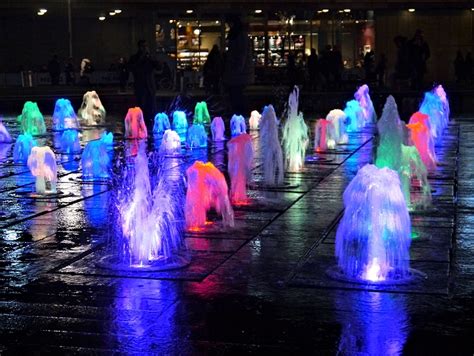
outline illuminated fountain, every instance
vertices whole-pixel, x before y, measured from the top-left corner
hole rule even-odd
[[[12,139],[8,131],[1,120],[0,121],[0,143],[11,143],[12,141]]]
[[[437,95],[430,92],[426,92],[423,101],[420,106],[419,110],[420,112],[429,116],[430,128],[431,134],[435,142],[441,138],[443,130],[447,126],[447,122],[445,122],[445,118],[443,112],[443,104],[441,100]]]
[[[53,130],[57,131],[61,131],[67,129],[79,129],[80,127],[76,114],[72,106],[70,101],[67,99],[61,98],[56,101],[54,111],[52,118],[52,122]]]
[[[223,120],[222,117],[216,117],[212,120],[211,127],[211,132],[213,141],[224,141],[225,139],[224,132],[225,134],[225,125]]]
[[[194,124],[188,129],[187,134],[187,145],[191,148],[203,148],[207,147],[207,133],[203,125],[201,124]]]
[[[177,132],[182,142],[186,142],[186,135],[188,127],[188,124],[185,112],[181,111],[174,111],[173,114],[173,130]]]
[[[269,105],[264,108],[260,124],[260,139],[262,154],[264,183],[269,186],[278,186],[283,184],[284,176],[283,154],[278,134],[278,121],[276,117],[275,111],[272,105]]]
[[[113,145],[114,137],[112,132],[110,132],[104,131],[101,135],[100,139],[106,146],[108,151],[113,149]]]
[[[167,114],[163,112],[163,113],[157,113],[154,119],[153,134],[157,134],[160,135],[164,133],[167,130],[171,129],[171,127],[169,119]]]
[[[428,180],[428,172],[415,146],[411,146],[401,145],[401,158],[399,174],[402,190],[409,209],[409,210],[424,209],[428,208],[432,202],[431,187]],[[412,181],[413,185],[418,191],[412,191]]]
[[[358,88],[353,97],[358,101],[361,108],[364,119],[365,124],[375,123],[377,120],[377,116],[371,99],[369,93],[369,87],[365,84]]]
[[[257,110],[253,110],[251,113],[249,120],[249,126],[250,130],[258,130],[259,128],[259,124],[262,116]]]
[[[411,223],[405,199],[400,187],[400,180],[397,173],[387,168],[380,169],[373,165],[368,164],[361,168],[345,190],[343,197],[345,210],[337,230],[336,239],[336,249],[337,267],[331,268],[327,273],[333,278],[349,282],[373,284],[396,284],[409,282],[413,276],[413,271],[409,267],[411,235]]]
[[[442,85],[438,85],[433,89],[433,93],[436,94],[441,101],[442,105],[443,113],[443,120],[446,126],[448,125],[450,118],[450,105],[448,100],[447,95]]]
[[[190,262],[183,254],[185,248],[181,222],[182,214],[179,196],[180,192],[168,182],[163,169],[154,169],[150,173],[149,160],[145,151],[145,144],[141,143],[137,155],[134,160],[134,165],[125,167],[122,176],[122,184],[117,193],[117,203],[119,219],[119,233],[123,236],[115,239],[116,251],[110,255],[104,256],[98,264],[99,267],[122,270],[149,271],[156,271],[184,267]]]
[[[159,150],[160,154],[169,155],[177,155],[181,154],[181,141],[179,136],[176,131],[170,130],[166,130],[163,136]]]
[[[334,149],[336,144],[335,136],[335,129],[332,123],[325,119],[318,119],[315,125],[315,138],[314,143],[315,151],[318,152],[325,151],[329,149]]]
[[[41,147],[35,146],[37,147],[33,147],[27,161],[28,168],[29,168],[32,175],[36,177],[35,187],[36,193],[39,195],[56,194],[57,174],[57,168],[56,159],[54,154],[50,147],[45,146]]]
[[[246,125],[244,117],[240,115],[233,115],[231,119],[231,124],[230,122],[231,128],[231,136],[235,136],[246,133]]]
[[[94,91],[89,91],[84,94],[82,103],[78,113],[82,125],[89,126],[103,125],[105,121],[106,112],[99,98],[98,94]]]
[[[33,137],[29,134],[20,134],[17,138],[14,146],[13,155],[13,161],[18,164],[26,164],[27,161],[33,147],[37,146],[37,144]]]
[[[22,112],[22,114],[18,116],[17,121],[19,121],[21,125],[21,129],[23,133],[27,133],[33,136],[44,135],[46,132],[46,128],[43,116],[38,107],[37,103],[29,101],[26,101],[24,105]]]
[[[296,85],[289,97],[287,114],[288,112],[288,116],[283,126],[283,139],[282,137],[283,148],[285,155],[285,167],[288,172],[298,172],[303,168],[307,146],[309,142],[308,128],[304,120],[303,115],[300,111],[298,114],[299,94],[299,90]]]
[[[401,146],[404,141],[404,125],[401,121],[398,112],[397,106],[393,96],[389,96],[385,103],[381,118],[377,124],[377,127],[379,135],[379,140],[376,153],[375,165],[380,168],[387,167],[396,171],[399,172],[400,168],[401,152]]]
[[[67,154],[67,155],[80,153],[81,149],[79,138],[77,130],[69,129],[68,130],[64,130],[62,134],[60,139],[60,143],[61,153]]]
[[[363,128],[365,124],[365,119],[360,105],[357,100],[352,100],[347,102],[344,111],[348,120],[348,124],[346,128],[348,132],[356,132]]]
[[[214,209],[222,215],[222,224],[226,227],[234,227],[234,215],[228,195],[228,187],[223,174],[210,162],[204,163],[201,161],[197,161],[186,170],[188,186],[186,196],[185,209],[186,227],[192,231],[197,231],[206,225],[206,215],[209,210]]]
[[[90,181],[101,180],[109,178],[109,169],[110,159],[107,152],[107,146],[104,141],[100,140],[95,140],[87,143],[82,154],[81,160],[82,168],[82,179],[86,181]]]
[[[133,108],[129,108],[127,114],[125,118],[125,137],[128,139],[143,139],[147,138],[148,133],[147,132],[147,128],[144,121],[143,114],[142,110],[138,106]]]
[[[227,143],[228,151],[228,170],[231,182],[231,199],[234,204],[243,204],[247,203],[247,185],[251,178],[251,171],[253,167],[254,152],[252,142],[252,137],[248,134],[242,134],[233,138]]]
[[[326,117],[327,121],[331,122],[334,127],[334,131],[336,144],[347,144],[349,140],[348,137],[346,127],[346,123],[347,117],[343,110],[335,109],[330,111]]]
[[[193,124],[202,124],[202,125],[211,123],[210,122],[210,117],[207,105],[208,104],[204,101],[200,102],[198,102],[195,107],[194,115]]]
[[[418,112],[413,114],[408,125],[406,125],[409,130],[410,137],[411,143],[415,145],[419,153],[421,158],[427,169],[431,172],[435,170],[437,165],[437,161],[433,139],[430,132],[429,128],[425,122],[429,121],[428,120],[428,116]]]

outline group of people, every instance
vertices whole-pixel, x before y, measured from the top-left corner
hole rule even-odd
[[[412,89],[421,89],[423,84],[424,77],[427,71],[427,61],[430,57],[430,49],[428,44],[424,39],[422,30],[418,29],[412,39],[408,40],[406,37],[399,35],[394,38],[394,41],[397,51],[395,64],[394,81],[409,80]]]
[[[326,45],[324,49],[318,56],[314,48],[311,49],[311,53],[307,60],[307,66],[309,83],[310,89],[315,89],[319,82],[323,88],[332,88],[336,89],[340,86],[342,74],[344,67],[342,56],[342,54],[338,46]]]
[[[464,83],[470,84],[473,80],[473,62],[471,52],[468,52],[464,57],[463,52],[459,50],[454,61],[454,71],[457,83],[461,83],[466,82]]]

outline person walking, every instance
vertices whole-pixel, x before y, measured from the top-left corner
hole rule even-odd
[[[154,117],[156,113],[156,85],[154,75],[155,70],[159,69],[159,63],[151,56],[147,42],[141,39],[138,43],[138,48],[137,53],[131,56],[129,62],[129,67],[134,79],[134,92],[138,106],[142,109],[147,127],[150,133],[152,131]]]
[[[50,75],[51,79],[51,84],[54,85],[59,85],[60,73],[60,63],[59,63],[57,55],[54,55],[48,64],[48,71]]]
[[[219,94],[220,90],[220,83],[222,75],[223,65],[223,61],[218,46],[214,45],[208,55],[205,63],[203,67],[204,86],[207,92],[214,94]]]
[[[316,49],[312,48],[311,51],[310,55],[308,58],[307,63],[307,67],[309,78],[309,84],[308,86],[310,90],[315,90],[317,87],[318,83],[319,69],[318,60],[318,56],[316,52]]]
[[[118,63],[117,69],[119,77],[120,92],[125,93],[128,82],[129,76],[129,72],[128,65],[124,57],[120,57]]]
[[[233,114],[246,115],[248,110],[245,98],[243,94],[244,89],[250,84],[254,83],[254,69],[251,45],[246,28],[238,15],[228,16],[226,22],[230,25],[230,30],[227,38],[228,44],[228,50],[225,57],[223,83],[229,95]]]

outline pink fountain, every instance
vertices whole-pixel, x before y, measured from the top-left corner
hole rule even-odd
[[[325,119],[320,119],[316,121],[315,130],[315,137],[314,146],[316,152],[320,152],[325,151],[329,149],[334,149],[336,144],[335,136],[335,131],[332,122]]]
[[[222,215],[223,225],[229,227],[234,227],[234,215],[228,195],[228,187],[223,174],[210,162],[204,163],[201,161],[196,161],[192,166],[187,169],[187,175],[188,187],[186,195],[185,210],[186,226],[191,231],[200,231],[206,224],[206,215],[209,210],[214,209]]]
[[[144,121],[143,114],[142,110],[138,107],[134,107],[129,109],[127,114],[125,118],[125,137],[128,139],[143,139],[147,138],[147,128]]]
[[[56,194],[57,172],[56,158],[51,148],[46,146],[42,147],[37,146],[32,148],[27,163],[32,175],[36,177],[36,181],[35,186],[37,195]]]
[[[215,117],[212,121],[211,125],[211,129],[212,137],[213,141],[224,141],[225,139],[224,133],[225,131],[225,125],[223,120],[222,117]]]
[[[412,116],[407,127],[409,130],[411,143],[415,145],[419,153],[421,158],[427,169],[431,172],[435,170],[437,165],[437,161],[433,137],[432,137],[429,125],[429,116],[419,112],[415,112]]]
[[[228,149],[228,170],[231,181],[231,199],[234,204],[239,205],[244,205],[248,203],[246,188],[248,183],[251,178],[251,171],[253,167],[253,163],[254,153],[251,136],[248,134],[242,134],[230,140],[227,145]]]

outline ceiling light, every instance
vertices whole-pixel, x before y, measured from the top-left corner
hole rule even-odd
[[[220,21],[218,20],[215,21],[216,24],[220,24]]]
[[[350,13],[351,11],[351,9],[344,9],[343,11],[347,13]]]
[[[202,31],[198,28],[193,31],[194,35],[199,36],[201,32]]]
[[[109,14],[111,16],[115,16],[116,15],[115,11],[110,11]]]
[[[123,11],[120,9],[116,9],[113,11],[117,14],[119,14]]]
[[[189,10],[186,10],[187,15],[188,14],[191,14],[195,11],[191,9],[187,9]]]
[[[261,14],[263,11],[260,9],[256,9],[255,12],[255,14]]]
[[[412,13],[416,11],[415,10],[414,8],[410,8],[409,7],[408,12]]]
[[[103,21],[107,18],[104,16],[100,16],[97,18],[101,21]]]
[[[328,13],[329,11],[329,9],[322,9],[323,14],[324,13]]]

